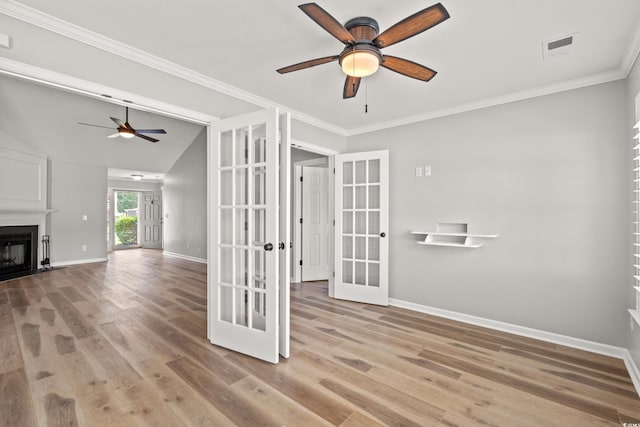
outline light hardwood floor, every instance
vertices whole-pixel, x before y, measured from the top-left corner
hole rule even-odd
[[[640,422],[640,401],[621,360],[391,307],[385,308],[328,299],[326,282],[292,284],[292,358],[273,366],[209,344],[206,338],[206,266],[165,256],[154,250],[130,250],[113,253],[108,263],[60,268],[46,273],[0,283],[0,424],[10,426],[225,426],[331,426],[619,426],[625,422]]]

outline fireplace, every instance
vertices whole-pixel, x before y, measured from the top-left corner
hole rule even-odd
[[[0,281],[35,273],[38,268],[38,259],[37,255],[38,241],[38,225],[30,225],[28,226],[4,226],[0,227]]]

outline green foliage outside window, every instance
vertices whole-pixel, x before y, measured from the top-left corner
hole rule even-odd
[[[116,220],[115,225],[115,232],[120,241],[124,245],[131,245],[137,243],[137,217],[121,217]]]

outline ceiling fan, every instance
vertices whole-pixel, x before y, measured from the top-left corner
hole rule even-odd
[[[125,107],[126,111],[126,115],[125,122],[117,118],[111,117],[109,118],[118,126],[116,129],[116,133],[108,136],[108,138],[122,137],[127,139],[137,137],[147,140],[154,143],[160,140],[144,135],[145,133],[158,134],[166,134],[167,132],[163,129],[135,129],[128,123],[128,107]],[[111,127],[85,123],[79,123],[77,124],[110,129],[114,129]]]
[[[319,25],[345,45],[343,51],[338,55],[329,56],[306,61],[276,70],[282,74],[292,72],[331,62],[338,60],[343,72],[347,75],[343,91],[343,99],[351,98],[356,95],[362,78],[375,73],[380,66],[409,77],[427,82],[435,76],[436,71],[424,66],[408,60],[381,53],[381,49],[414,36],[444,21],[450,17],[448,12],[440,2],[414,14],[397,23],[380,34],[377,21],[369,17],[358,17],[351,19],[343,26],[331,15],[315,3],[307,3],[298,7]]]

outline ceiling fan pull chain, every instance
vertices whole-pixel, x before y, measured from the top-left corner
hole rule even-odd
[[[368,79],[365,78],[365,113],[368,113]]]

